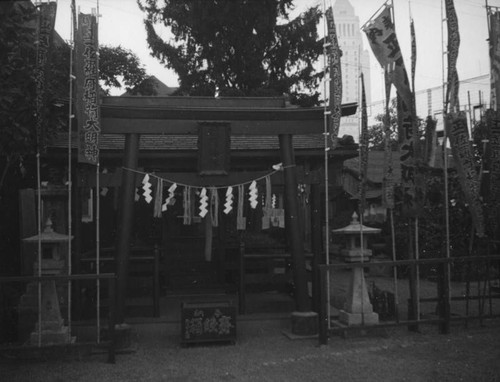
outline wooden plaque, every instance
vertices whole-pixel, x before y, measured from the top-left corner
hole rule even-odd
[[[230,130],[230,124],[227,122],[199,122],[198,127],[198,170],[200,175],[227,175],[230,167],[230,141],[231,137]]]

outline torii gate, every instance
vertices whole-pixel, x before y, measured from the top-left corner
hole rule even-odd
[[[294,266],[295,299],[297,312],[302,313],[309,311],[305,262],[303,246],[301,239],[298,215],[299,205],[295,190],[297,190],[297,178],[292,138],[295,134],[323,134],[325,129],[325,117],[324,108],[299,108],[287,107],[283,98],[216,98],[194,97],[103,97],[101,108],[102,134],[116,134],[125,135],[125,142],[123,167],[136,170],[138,164],[139,140],[141,134],[183,135],[198,135],[200,124],[207,124],[229,126],[231,135],[239,135],[278,136],[284,172],[286,196],[285,207],[287,211],[290,236],[291,255]],[[117,288],[117,323],[124,323],[125,291],[129,260],[135,188],[135,173],[131,171],[123,171],[121,188],[121,207],[122,217],[118,228],[116,252],[118,281]],[[357,103],[342,105],[342,116],[355,114]],[[202,177],[210,185],[210,175]]]

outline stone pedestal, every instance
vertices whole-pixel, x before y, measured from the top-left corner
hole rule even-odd
[[[291,331],[293,335],[300,336],[312,336],[318,334],[318,314],[315,312],[293,312],[291,318],[292,325],[291,326]]]
[[[64,322],[61,316],[58,298],[56,290],[55,281],[46,281],[42,283],[41,298],[41,325],[37,322],[35,326],[35,330],[30,334],[30,341],[31,345],[37,345],[40,337],[42,345],[59,344],[65,344],[74,342],[74,338],[71,338],[69,334],[68,327],[64,326]]]
[[[339,315],[339,321],[349,326],[362,325],[374,325],[379,323],[378,313],[373,312],[373,308],[370,302],[366,282],[364,278],[364,272],[362,267],[357,267],[352,269],[352,273],[350,283],[347,292],[347,299],[343,310],[340,310]]]

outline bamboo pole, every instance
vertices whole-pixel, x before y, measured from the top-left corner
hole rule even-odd
[[[68,207],[67,205],[68,213],[67,217],[68,223],[68,275],[71,275],[72,271],[72,122],[74,117],[73,112],[73,80],[74,82],[73,67],[74,44],[73,25],[74,21],[73,18],[75,13],[71,12],[70,39],[70,57],[69,80],[69,99],[68,122],[68,138],[67,157],[68,163],[68,178],[67,182],[68,192]],[[68,339],[71,343],[71,295],[72,283],[69,279],[67,285],[68,291],[67,295],[68,303],[67,313],[68,317]]]
[[[329,266],[329,258],[330,246],[329,240],[330,236],[329,219],[329,176],[328,155],[330,148],[329,143],[328,116],[330,113],[327,108],[326,98],[327,96],[327,79],[326,72],[328,60],[327,59],[327,48],[329,45],[326,41],[328,34],[326,17],[324,16],[324,43],[323,47],[324,61],[324,99],[325,97],[324,106],[324,157],[325,179],[324,183],[325,187],[325,264]],[[326,272],[326,300],[327,308],[326,306],[327,316],[327,327],[329,330],[331,326],[330,319],[330,271],[329,268]],[[323,14],[326,15],[326,0],[324,0],[323,3],[324,10]],[[331,72],[328,77],[331,87]],[[323,284],[322,282],[319,288],[322,288]]]
[[[37,248],[37,259],[38,265],[37,274],[39,278],[38,283],[38,335],[37,337],[38,347],[41,347],[41,343],[42,301],[42,282],[40,278],[42,274],[41,261],[42,263],[42,246],[41,242],[42,224],[42,206],[41,193],[40,150],[40,131],[36,131],[36,143],[37,147],[36,156],[37,186],[37,229],[38,233]],[[37,31],[36,57],[38,57],[40,33],[39,32],[40,28],[38,26]],[[41,15],[38,7],[41,4],[37,0],[35,4],[38,9],[38,23],[41,24]],[[41,118],[41,115],[37,115],[37,118]],[[37,106],[38,111],[41,109]]]

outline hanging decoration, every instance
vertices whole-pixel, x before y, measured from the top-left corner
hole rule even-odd
[[[257,207],[258,203],[257,199],[258,197],[258,193],[256,180],[252,181],[249,187],[249,200],[251,208],[254,209]]]
[[[246,228],[246,219],[243,215],[244,199],[244,186],[242,185],[238,185],[238,195],[237,216],[237,230],[245,230]]]
[[[177,188],[177,183],[173,183],[168,189],[169,194],[165,200],[164,204],[162,206],[162,210],[163,212],[167,211],[168,205],[173,205],[175,202],[175,198],[174,200],[175,193],[174,193]]]
[[[200,201],[199,212],[199,216],[203,218],[205,217],[208,212],[208,201],[207,190],[204,186],[201,191],[199,195],[200,198],[199,203]]]
[[[211,187],[210,190],[210,215],[213,227],[218,227],[218,219],[219,201],[217,189],[215,187]]]
[[[157,218],[161,218],[162,216],[162,209],[163,189],[163,181],[160,177],[160,179],[158,179],[156,188],[154,206],[153,217]]]
[[[186,225],[191,225],[192,221],[192,215],[191,210],[192,212],[191,191],[191,187],[187,186],[184,188],[183,195],[183,208],[184,212],[183,219],[183,224]]]
[[[256,179],[241,184],[219,187],[212,186],[196,187],[160,177],[153,173],[152,174],[124,167],[121,169],[145,175],[142,181],[142,194],[148,204],[153,200],[151,179],[155,177],[158,181],[154,197],[154,217],[161,217],[161,213],[166,211],[169,205],[175,204],[175,192],[179,186],[183,187],[183,224],[188,225],[192,224],[193,220],[192,214],[195,209],[195,198],[192,197],[193,189],[198,189],[199,203],[198,216],[204,218],[210,211],[211,225],[217,227],[218,223],[219,200],[218,189],[226,188],[223,214],[229,214],[234,208],[234,189],[238,188],[237,221],[237,230],[246,230],[246,219],[243,215],[245,200],[245,185],[249,183],[248,192],[248,200],[252,209],[256,209],[258,205],[258,180],[265,180],[266,186],[266,194],[263,200],[263,229],[269,228],[270,225],[284,227],[284,215],[282,209],[276,209],[276,196],[271,193],[271,176],[275,173],[284,169],[283,165],[279,163],[272,166],[273,171]],[[172,183],[168,190],[168,195],[162,205],[164,183]],[[139,200],[141,196],[140,188],[136,188],[135,201]]]
[[[263,230],[271,228],[270,227],[270,221],[272,209],[272,191],[271,180],[269,176],[266,176],[265,180],[266,186],[266,188],[265,203],[263,208],[262,227]]]
[[[136,187],[135,191],[134,200],[136,202],[138,202],[140,199],[139,187]]]
[[[146,174],[142,182],[143,186],[142,188],[144,192],[143,195],[145,199],[148,204],[152,201],[152,188],[151,190],[152,185],[149,180],[150,180],[150,178],[149,174]]]
[[[225,196],[226,200],[224,206],[225,207],[223,212],[227,215],[228,214],[232,211],[233,207],[233,201],[234,197],[233,192],[233,187],[231,186],[230,185],[227,189]]]

